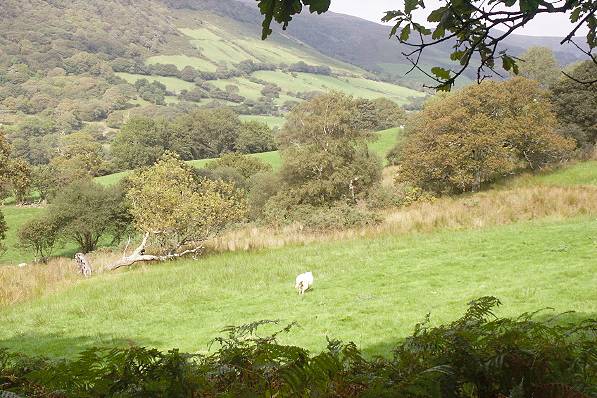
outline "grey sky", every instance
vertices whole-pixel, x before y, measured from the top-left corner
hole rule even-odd
[[[375,22],[379,22],[384,13],[384,11],[403,8],[403,0],[332,0],[331,11],[352,15]],[[540,15],[530,22],[521,30],[515,33],[537,36],[565,36],[572,28],[567,16],[562,14],[555,15]],[[438,3],[440,2],[436,0],[426,1],[427,6],[426,11],[433,10]],[[579,34],[586,34],[586,31],[579,31]]]

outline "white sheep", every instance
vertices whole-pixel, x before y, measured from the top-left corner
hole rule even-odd
[[[297,289],[298,293],[302,295],[307,290],[312,287],[314,280],[312,272],[306,272],[302,274],[301,274],[296,277],[295,285],[295,289]]]

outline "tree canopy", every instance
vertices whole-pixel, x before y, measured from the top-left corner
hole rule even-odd
[[[518,77],[504,82],[487,81],[481,84],[470,86],[429,103],[409,127],[411,131],[400,148],[398,181],[408,183],[434,193],[456,193],[479,190],[483,185],[525,169],[537,169],[567,159],[574,147],[573,141],[556,134],[557,121],[546,92],[540,89],[537,82]]]
[[[235,189],[233,185],[225,182],[197,178],[192,167],[183,162],[176,155],[166,152],[153,167],[134,174],[129,181],[130,188],[126,194],[135,226],[148,237],[151,237],[154,249],[160,254],[171,255],[179,255],[182,248],[190,247],[193,252],[200,249],[204,241],[219,233],[228,224],[242,220],[246,214],[246,202]]]
[[[563,129],[566,134],[575,138],[579,147],[589,147],[597,143],[597,85],[588,85],[579,83],[583,81],[597,80],[597,64],[590,61],[584,61],[575,67],[569,74],[575,79],[560,79],[552,88],[552,99],[560,121],[564,124]]]
[[[402,53],[412,64],[412,70],[416,68],[434,80],[436,89],[449,91],[459,76],[473,64],[477,70],[477,81],[482,82],[489,74],[500,74],[496,70],[498,64],[507,71],[518,73],[519,66],[516,58],[500,47],[502,41],[540,14],[568,14],[573,27],[560,44],[570,43],[576,46],[588,56],[593,62],[597,63],[597,58],[591,53],[597,46],[597,0],[569,0],[557,2],[551,2],[544,0],[492,0],[487,2],[482,0],[443,0],[434,8],[426,8],[425,0],[405,0],[403,9],[387,11],[382,21],[395,23],[390,32],[390,37],[396,37],[399,42],[407,46],[408,50]],[[258,0],[260,11],[264,17],[262,25],[262,34],[263,40],[272,33],[271,25],[273,21],[280,23],[285,30],[293,16],[301,13],[307,7],[309,12],[321,14],[328,11],[331,0]],[[447,44],[454,46],[449,59],[458,62],[456,69],[448,69],[438,66],[433,67],[430,72],[422,69],[419,63],[422,53],[432,46]],[[575,35],[582,26],[587,28],[586,44],[576,42]],[[418,21],[417,14],[423,10],[427,16],[427,25]],[[591,80],[584,83],[595,83],[597,80]]]

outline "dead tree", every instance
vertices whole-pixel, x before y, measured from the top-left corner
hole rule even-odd
[[[127,256],[125,251],[122,258],[114,263],[106,266],[106,270],[114,270],[124,266],[129,266],[138,262],[153,261],[164,261],[184,256],[190,254],[195,254],[200,252],[203,248],[203,245],[192,249],[185,250],[179,253],[174,253],[163,255],[157,255],[145,254],[145,250],[150,234],[148,232],[144,234],[141,244],[135,249],[131,255]]]
[[[89,262],[83,253],[76,253],[75,257],[74,257],[77,264],[79,268],[80,273],[85,277],[90,277],[92,273],[92,269],[90,264]]]

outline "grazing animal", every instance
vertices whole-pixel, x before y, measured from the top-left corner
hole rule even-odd
[[[27,265],[27,263],[21,263],[17,265],[17,267],[22,268],[26,267]]]
[[[295,284],[295,289],[297,289],[298,293],[302,295],[307,290],[312,287],[314,280],[312,272],[306,272],[302,274],[301,274],[296,277]]]
[[[81,274],[86,277],[90,277],[92,273],[92,269],[87,259],[84,255],[83,253],[76,253],[74,258],[75,258]]]

